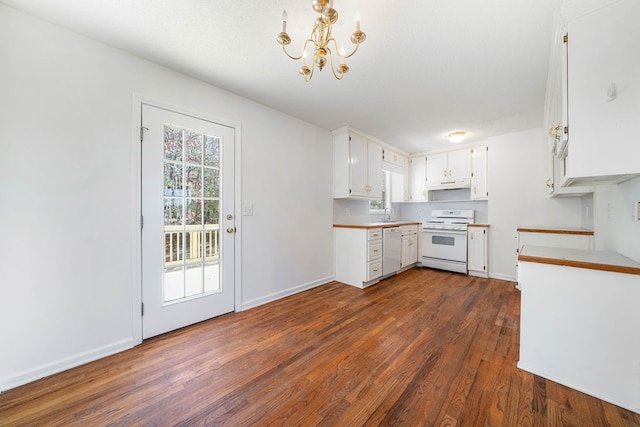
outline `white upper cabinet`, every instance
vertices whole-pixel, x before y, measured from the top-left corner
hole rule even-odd
[[[434,187],[435,185],[447,180],[447,153],[439,153],[437,154],[432,154],[426,157],[426,171],[427,187]]]
[[[562,187],[567,178],[566,171],[566,160],[568,136],[568,99],[567,50],[566,23],[558,14],[554,24],[553,47],[547,83],[547,93],[545,103],[545,126],[548,130],[548,162],[546,188],[550,197],[558,197],[581,196],[593,192],[593,188],[585,186],[572,186]]]
[[[462,150],[457,150],[448,152],[448,178],[452,180],[461,180],[470,179],[471,175],[471,149],[464,149]]]
[[[382,169],[382,147],[365,136],[349,128],[343,128],[333,132],[334,152],[334,198],[360,198],[376,200],[382,198],[382,184],[383,180]]]
[[[621,182],[640,173],[640,83],[640,1],[636,0],[621,0],[568,22],[568,144],[566,162],[566,180],[562,185],[577,185],[593,182]]]
[[[405,157],[387,148],[383,148],[383,161],[385,168],[395,172],[402,170],[404,170]]]
[[[416,156],[409,159],[410,178],[410,201],[427,201],[426,182],[426,156]]]
[[[471,192],[471,200],[484,200],[488,199],[487,171],[488,167],[488,146],[482,146],[480,147],[476,147],[471,150],[472,158]]]
[[[471,170],[471,149],[462,149],[447,152],[428,155],[426,164],[427,172],[427,189],[465,188],[470,186]]]

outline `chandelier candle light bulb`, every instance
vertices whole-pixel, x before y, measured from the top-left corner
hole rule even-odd
[[[298,71],[308,83],[311,79],[316,66],[320,71],[329,63],[333,74],[336,79],[341,80],[350,69],[344,61],[352,56],[357,52],[359,45],[365,41],[366,37],[365,33],[360,30],[360,16],[356,15],[356,29],[351,36],[350,40],[355,46],[351,53],[347,54],[342,46],[339,50],[336,39],[331,35],[332,27],[338,20],[338,13],[333,7],[333,0],[312,0],[312,9],[321,15],[316,18],[313,29],[309,37],[304,42],[301,55],[295,56],[290,55],[285,47],[292,42],[286,31],[287,14],[285,9],[282,14],[282,30],[275,39],[282,47],[286,55],[293,60],[303,60],[303,65]],[[313,57],[310,67],[306,65],[306,50],[310,43],[313,50]],[[335,69],[333,59],[334,54],[340,58],[340,64]]]

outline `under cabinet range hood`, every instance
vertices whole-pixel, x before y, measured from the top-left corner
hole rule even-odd
[[[471,188],[471,178],[464,178],[466,179],[445,180],[434,182],[428,183],[427,186],[429,190],[451,190],[456,189]]]

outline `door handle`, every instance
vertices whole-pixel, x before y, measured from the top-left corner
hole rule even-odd
[[[227,233],[234,233],[236,231],[235,227],[229,227],[226,229]]]

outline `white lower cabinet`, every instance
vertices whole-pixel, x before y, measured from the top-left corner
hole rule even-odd
[[[382,228],[367,228],[335,227],[334,232],[335,274],[335,280],[347,284],[361,288],[366,287],[378,282],[382,274]]]
[[[467,235],[467,246],[468,250],[467,263],[468,274],[471,275],[481,277],[488,277],[488,225],[473,224],[468,226]]]
[[[414,265],[418,260],[418,225],[409,225],[400,227],[402,235],[401,240],[401,268],[403,268]]]
[[[520,342],[518,367],[527,371],[635,412],[640,413],[640,341],[638,337],[640,289],[640,265],[615,253],[586,250],[525,246],[520,256],[521,279]],[[615,271],[634,271],[634,274]]]

